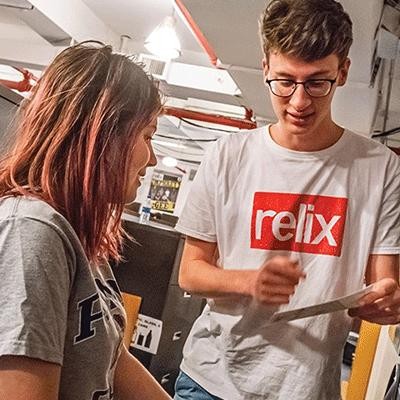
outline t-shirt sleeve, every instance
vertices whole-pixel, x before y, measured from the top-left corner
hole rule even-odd
[[[22,355],[47,361],[62,364],[63,358],[64,341],[66,336],[69,294],[72,279],[73,261],[62,238],[52,226],[40,221],[27,218],[15,218],[4,219],[0,224],[0,280],[1,284],[0,297],[0,355]]]
[[[386,175],[386,181],[383,190],[383,196],[373,244],[371,254],[400,254],[400,158],[393,153],[387,166]]]
[[[176,228],[180,232],[192,237],[209,242],[216,242],[215,211],[215,203],[218,163],[219,159],[218,152],[218,143],[214,143],[206,153],[198,170]]]

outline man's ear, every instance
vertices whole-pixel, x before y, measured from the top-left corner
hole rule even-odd
[[[269,69],[268,61],[265,55],[264,58],[263,57],[262,62],[263,72],[264,82],[267,77]]]
[[[346,58],[346,59],[341,65],[339,69],[339,72],[337,80],[337,86],[342,86],[346,83],[350,66],[351,64],[351,60],[348,58]]]

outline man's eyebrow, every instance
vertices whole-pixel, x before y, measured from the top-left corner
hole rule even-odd
[[[307,76],[305,80],[312,79],[316,79],[317,77],[321,79],[326,79],[326,75],[328,75],[332,74],[332,71],[328,70],[321,70],[313,73]],[[294,75],[291,74],[283,71],[275,71],[273,75],[275,75],[281,77],[284,79],[296,80]]]
[[[311,79],[317,77],[323,79],[328,79],[325,77],[332,74],[332,70],[322,70],[308,76],[308,79]]]
[[[272,75],[281,77],[289,79],[294,79],[294,76],[286,72],[274,71]]]

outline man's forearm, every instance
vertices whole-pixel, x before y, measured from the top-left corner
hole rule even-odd
[[[188,292],[210,298],[226,298],[251,297],[261,303],[266,304],[285,304],[289,302],[289,297],[293,294],[300,279],[304,279],[306,275],[297,262],[283,256],[275,256],[268,260],[257,269],[225,269],[217,267],[215,256],[217,246],[216,243],[211,243],[192,238],[187,238],[181,261],[179,280],[179,285]]]
[[[191,260],[187,266],[182,265],[179,280],[179,284],[182,288],[190,293],[210,298],[214,298],[244,296],[251,296],[251,284],[257,274],[257,270],[225,270],[202,260]]]
[[[367,284],[373,283],[385,278],[390,278],[395,280],[399,283],[399,255],[370,255],[366,269],[366,273],[365,276]]]

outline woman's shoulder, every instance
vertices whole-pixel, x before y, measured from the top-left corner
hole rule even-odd
[[[66,246],[75,253],[77,249],[81,247],[80,242],[74,230],[65,217],[46,202],[36,198],[24,196],[7,196],[0,199],[0,223],[4,228],[7,224],[15,226],[16,221],[19,227],[25,227],[24,231],[29,228],[33,241],[36,235],[40,236],[45,235],[49,237],[56,235],[60,237]]]
[[[61,226],[64,225],[69,225],[68,221],[48,203],[42,200],[33,197],[21,196],[7,196],[0,199],[0,221],[11,219],[29,219],[44,223],[44,224]]]

